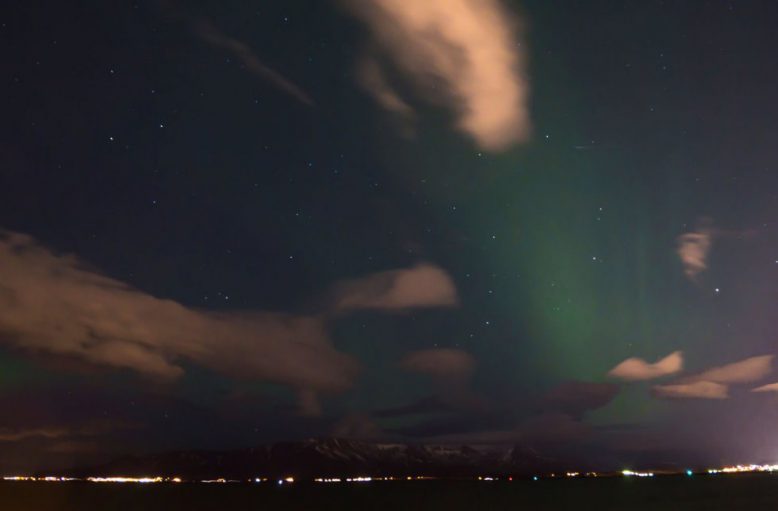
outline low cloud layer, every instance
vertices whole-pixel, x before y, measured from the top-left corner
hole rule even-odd
[[[589,436],[590,428],[583,422],[561,412],[551,412],[526,418],[511,428],[493,429],[485,429],[447,434],[428,436],[424,439],[428,442],[478,445],[495,444],[519,444],[528,445],[561,444],[569,442],[581,441]]]
[[[421,94],[434,102],[441,103],[455,111],[457,128],[469,135],[483,148],[489,150],[502,150],[514,143],[526,140],[530,132],[528,100],[529,88],[525,72],[525,56],[519,45],[517,24],[497,0],[430,0],[411,2],[400,0],[351,0],[344,3],[371,28],[374,39],[373,47],[379,48],[390,57],[399,72],[409,78]],[[362,76],[362,82],[383,107],[407,115],[410,108],[390,86],[384,75],[373,72]]]
[[[138,424],[124,421],[103,419],[99,420],[94,419],[84,423],[64,425],[39,427],[8,427],[0,428],[0,442],[17,442],[25,440],[31,440],[39,443],[43,441],[51,441],[63,439],[70,439],[102,436],[116,431],[138,429]],[[21,417],[9,422],[16,422],[25,417]],[[54,417],[62,422],[63,417]]]
[[[683,357],[682,352],[677,351],[654,363],[649,363],[642,359],[638,358],[628,358],[609,371],[608,375],[615,378],[630,381],[649,380],[677,373],[683,369]]]
[[[164,380],[174,380],[183,374],[187,363],[197,364],[239,379],[260,380],[288,385],[297,390],[302,412],[308,415],[319,414],[318,393],[343,391],[351,386],[359,370],[358,361],[334,348],[330,341],[324,316],[307,316],[259,311],[219,313],[191,309],[173,301],[155,297],[89,269],[75,257],[55,254],[25,235],[0,231],[0,344],[33,354],[64,356],[94,364],[133,371]],[[372,308],[393,309],[455,303],[457,291],[444,271],[430,265],[422,265],[412,269],[391,271],[349,282],[340,287],[340,306],[347,309]]]
[[[0,429],[0,442],[16,442],[27,439],[54,439],[69,436],[70,432],[63,428],[44,428],[26,429],[14,430],[5,428],[7,429]]]
[[[660,385],[654,386],[654,393],[657,397],[676,398],[726,399],[729,395],[729,385],[755,382],[769,375],[772,370],[772,363],[773,355],[764,355],[746,359],[733,363],[708,369],[698,374],[685,377],[676,383],[667,385]],[[758,392],[764,392],[772,390],[769,385],[752,390]]]
[[[707,381],[725,384],[748,383],[759,380],[767,376],[771,372],[773,355],[764,355],[749,358],[741,361],[709,369],[697,375],[688,378],[689,381]]]
[[[449,307],[459,304],[456,288],[450,276],[443,270],[433,265],[424,263],[408,269],[394,270],[377,273],[363,278],[346,281],[335,286],[333,302],[336,310],[372,309],[385,310],[396,310],[425,307]]]
[[[752,389],[752,392],[762,393],[767,392],[778,392],[778,383],[770,383],[772,384],[768,384]]]
[[[323,321],[319,318],[260,312],[232,313],[215,313],[193,310],[173,301],[153,297],[120,282],[87,269],[75,257],[56,255],[22,234],[5,234],[0,240],[0,338],[10,346],[28,351],[75,357],[96,364],[128,369],[164,379],[175,379],[184,373],[182,362],[186,360],[241,378],[255,378],[318,391],[338,391],[349,387],[356,373],[358,363],[349,356],[335,350],[329,342]]]
[[[663,385],[657,385],[653,387],[655,395],[659,397],[681,399],[688,398],[711,399],[726,399],[728,396],[728,386],[723,384],[709,381],[695,381],[697,382]]]
[[[466,379],[471,375],[475,368],[475,360],[471,355],[464,351],[456,349],[431,349],[427,350],[421,350],[410,353],[403,358],[401,365],[406,370],[419,373],[426,374],[439,379]]]
[[[365,414],[354,413],[346,416],[334,424],[331,432],[334,437],[341,438],[366,439],[371,439],[385,437],[386,433],[378,424]]]
[[[553,388],[542,397],[541,404],[545,409],[564,413],[574,417],[581,417],[585,412],[600,408],[608,404],[615,398],[619,391],[619,385],[609,383],[570,381],[561,384]]]

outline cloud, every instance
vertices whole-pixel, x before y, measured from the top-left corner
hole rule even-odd
[[[458,304],[458,300],[456,288],[450,276],[443,270],[427,263],[417,265],[409,269],[394,270],[376,273],[367,277],[343,282],[335,287],[333,301],[335,310],[371,309],[388,310],[398,310],[410,308],[454,306]]]
[[[611,383],[605,383],[574,381],[569,381],[555,387],[543,396],[541,401],[544,408],[560,411],[574,417],[579,417],[587,411],[600,408],[611,402],[619,392],[619,386]]]
[[[728,386],[723,384],[709,381],[696,381],[691,383],[685,383],[665,385],[657,385],[653,387],[654,392],[658,397],[679,399],[688,398],[713,399],[726,399],[728,396]]]
[[[53,439],[65,437],[70,435],[70,433],[67,429],[59,428],[36,428],[34,429],[24,429],[18,430],[4,429],[0,429],[0,442],[15,442],[27,439],[34,438]]]
[[[429,436],[424,439],[428,442],[451,443],[476,445],[481,444],[561,444],[585,439],[590,433],[590,428],[582,422],[566,414],[558,412],[551,412],[527,418],[511,428],[493,429],[484,429]]]
[[[90,420],[79,424],[57,425],[50,425],[42,427],[8,427],[0,428],[0,442],[19,442],[25,440],[35,440],[36,442],[57,440],[66,438],[102,436],[115,431],[122,430],[138,429],[139,424],[118,420],[100,419],[102,420]],[[54,418],[62,420],[62,416]]]
[[[653,379],[679,372],[683,367],[683,357],[682,352],[677,351],[654,363],[649,363],[642,359],[638,358],[628,358],[609,371],[608,376],[630,381],[645,380]]]
[[[371,92],[377,102],[388,111],[393,112],[408,120],[415,117],[415,113],[412,107],[404,100],[399,95],[391,86],[388,82],[384,72],[375,58],[369,57],[363,59],[358,71],[359,81],[367,90]]]
[[[730,364],[711,368],[698,374],[683,378],[678,383],[667,385],[658,385],[653,387],[654,394],[659,397],[668,398],[685,398],[724,399],[728,398],[729,385],[753,382],[765,377],[771,372],[771,363],[774,355],[765,355],[750,358]],[[763,390],[753,389],[759,392],[772,390],[769,385],[758,388]]]
[[[472,137],[482,148],[495,151],[505,149],[514,143],[528,140],[530,129],[528,101],[529,87],[525,72],[525,56],[518,42],[517,24],[497,0],[430,0],[411,2],[402,0],[352,0],[345,3],[372,31],[375,47],[380,48],[390,57],[400,72],[408,76],[421,94],[454,110],[457,117],[457,127]],[[385,80],[365,80],[363,76],[361,81],[383,106],[396,111],[399,104],[405,104],[393,90],[390,94]]]
[[[267,312],[215,313],[190,309],[174,301],[155,297],[87,268],[76,257],[54,254],[25,235],[0,232],[0,343],[28,352],[69,357],[109,367],[126,369],[165,380],[172,380],[184,374],[184,362],[196,363],[236,378],[264,380],[288,385],[299,390],[318,393],[342,391],[351,385],[358,371],[358,363],[351,357],[336,350],[329,341],[324,322],[322,318]],[[303,394],[308,411],[314,408],[310,394]]]
[[[773,384],[768,384],[752,389],[751,392],[778,392],[778,383],[771,383]]]
[[[420,415],[425,415],[447,413],[454,411],[452,404],[437,396],[428,396],[407,404],[379,409],[374,411],[373,415],[378,418],[390,418]]]
[[[332,433],[334,437],[341,438],[366,439],[386,437],[386,432],[366,414],[354,413],[346,416],[339,421],[333,426]]]
[[[773,355],[764,355],[749,358],[741,361],[709,369],[697,375],[687,378],[688,381],[706,381],[726,384],[754,382],[768,375],[771,371],[771,366]]]
[[[244,64],[245,68],[251,73],[264,79],[280,90],[309,106],[313,106],[314,102],[308,94],[295,84],[276,71],[263,64],[248,45],[223,33],[218,29],[207,19],[199,19],[192,23],[193,28],[198,37],[212,46],[229,51]]]
[[[416,372],[426,374],[436,378],[445,380],[452,379],[466,379],[471,375],[475,368],[475,360],[471,355],[461,350],[455,349],[429,349],[412,352],[405,356],[401,362],[401,366],[408,371]]]
[[[684,270],[685,275],[690,279],[694,281],[701,273],[707,269],[707,260],[712,244],[714,232],[710,225],[710,221],[703,221],[697,231],[682,234],[677,239],[677,252],[681,260]]]
[[[47,450],[54,453],[69,454],[98,453],[103,452],[104,447],[101,443],[91,440],[66,440],[58,442],[52,443]]]
[[[309,389],[301,389],[298,393],[298,411],[301,416],[306,417],[319,417],[322,413],[322,407],[318,396],[316,392]]]

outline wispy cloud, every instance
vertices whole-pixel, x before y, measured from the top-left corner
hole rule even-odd
[[[502,150],[529,137],[530,123],[528,103],[529,87],[525,72],[526,60],[518,40],[518,23],[503,7],[498,0],[429,0],[409,2],[402,0],[350,0],[345,4],[371,28],[375,40],[374,45],[390,56],[400,72],[409,77],[421,93],[434,102],[443,104],[456,111],[458,128],[472,137],[483,149]],[[407,105],[383,80],[376,80],[377,74],[363,83],[382,105],[394,111],[405,110]]]
[[[575,381],[567,381],[553,388],[542,397],[540,404],[545,410],[559,411],[574,417],[580,417],[586,412],[600,408],[611,402],[619,392],[619,385],[610,383]]]
[[[353,413],[344,417],[335,424],[332,429],[332,434],[338,438],[345,438],[366,439],[383,437],[385,438],[387,434],[369,415],[357,413]]]
[[[499,444],[519,444],[528,445],[561,444],[583,440],[590,435],[590,427],[583,422],[563,413],[557,412],[551,412],[527,418],[511,428],[499,429],[484,429],[447,434],[426,436],[425,441],[433,442],[478,445]]]
[[[0,442],[18,442],[23,440],[48,441],[68,438],[89,437],[101,436],[114,431],[121,430],[138,429],[138,424],[115,420],[93,420],[78,425],[33,427],[10,427],[0,428]]]
[[[61,428],[36,428],[32,429],[24,429],[18,430],[4,429],[0,429],[0,442],[16,442],[22,440],[33,438],[52,439],[65,437],[71,435],[68,430]]]
[[[242,62],[247,71],[267,81],[275,87],[308,106],[313,106],[314,102],[305,91],[278,72],[262,63],[248,44],[227,35],[214,26],[209,20],[202,18],[192,22],[194,32],[200,39],[214,47],[228,51]]]
[[[380,106],[391,112],[393,112],[408,120],[415,118],[415,111],[391,86],[388,81],[382,68],[374,57],[367,57],[362,59],[361,63],[358,70],[358,75],[361,83],[373,96]]]
[[[475,369],[475,359],[468,353],[462,350],[440,348],[415,351],[408,354],[403,358],[401,365],[405,370],[426,374],[443,380],[452,379],[467,379]]]
[[[450,276],[439,267],[424,263],[408,269],[393,270],[381,272],[362,278],[343,282],[335,286],[333,302],[335,310],[373,309],[396,310],[424,307],[450,307],[458,304],[458,300],[456,288]]]
[[[685,233],[681,235],[677,238],[677,252],[683,266],[684,274],[693,281],[697,279],[699,275],[707,269],[707,259],[712,246],[714,231],[709,220],[700,221],[700,225],[696,231]]]
[[[728,396],[728,386],[723,384],[709,381],[694,381],[696,382],[664,385],[657,385],[653,387],[654,393],[659,397],[681,399],[688,398],[711,399],[726,399]]]
[[[649,363],[640,358],[628,358],[609,371],[608,375],[612,377],[630,381],[647,380],[653,379],[677,373],[683,369],[683,357],[682,352],[677,351],[654,363]]]

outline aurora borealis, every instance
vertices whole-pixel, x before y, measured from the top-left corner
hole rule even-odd
[[[602,463],[776,462],[778,455],[776,382],[778,239],[775,25],[778,9],[769,2],[643,3],[435,0],[413,6],[400,0],[353,2],[182,2],[150,0],[119,6],[95,1],[76,6],[34,0],[8,9],[0,28],[6,72],[0,158],[0,460],[1,470],[67,466],[125,454],[177,448],[223,449],[318,436],[467,444],[503,442],[526,445],[551,456],[595,459]],[[652,366],[677,351],[680,359]],[[629,358],[627,370],[610,372]]]

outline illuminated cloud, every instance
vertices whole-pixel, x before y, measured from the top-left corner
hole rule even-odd
[[[445,349],[441,348],[416,351],[410,353],[403,358],[401,365],[405,370],[426,374],[441,379],[464,379],[470,376],[475,368],[475,360],[469,353],[456,349]]]
[[[162,380],[175,380],[184,374],[186,362],[200,365],[238,379],[267,381],[287,385],[297,391],[301,414],[312,416],[321,413],[320,394],[344,391],[351,386],[359,371],[359,365],[352,357],[336,350],[330,342],[325,315],[309,316],[257,311],[219,313],[192,309],[171,300],[157,298],[88,268],[75,257],[55,254],[25,235],[0,231],[0,343],[34,354],[62,356],[94,364],[133,371]],[[457,303],[456,289],[450,277],[442,270],[429,264],[421,264],[411,268],[383,272],[335,285],[335,310],[374,309],[400,310],[416,307],[449,306]],[[443,364],[437,371],[463,371],[469,362],[468,354],[446,354],[444,349],[437,359]],[[419,354],[411,364],[424,371],[425,356]]]
[[[184,374],[184,360],[207,367],[236,378],[264,380],[288,385],[302,391],[302,403],[310,412],[316,403],[309,393],[342,391],[351,385],[358,369],[357,361],[333,348],[329,340],[323,319],[319,318],[267,312],[213,313],[191,309],[171,300],[157,298],[87,268],[74,257],[55,254],[36,243],[28,236],[12,233],[0,233],[0,342],[26,352],[68,357],[115,368],[122,368],[165,380],[172,380]]]
[[[484,149],[496,151],[505,149],[514,143],[528,140],[530,129],[528,101],[529,87],[525,72],[525,57],[519,46],[517,24],[497,0],[429,0],[410,2],[403,0],[350,0],[345,4],[372,29],[374,46],[383,50],[392,60],[400,72],[408,76],[420,93],[432,101],[443,104],[456,112],[458,128],[469,135]],[[363,75],[362,82],[383,106],[395,111],[405,109],[406,103],[386,85],[386,80],[367,79]]]
[[[363,60],[359,68],[359,78],[361,83],[366,89],[370,91],[374,98],[384,109],[397,114],[404,118],[409,119],[413,118],[415,115],[413,108],[406,102],[399,95],[391,86],[388,82],[383,70],[375,59],[368,57]]]
[[[682,352],[677,351],[654,363],[649,363],[642,359],[638,358],[628,358],[609,371],[608,375],[612,377],[630,381],[647,380],[653,379],[677,373],[683,369],[683,357]]]
[[[773,384],[768,384],[752,389],[751,392],[757,392],[761,393],[766,392],[778,392],[778,383],[771,383]]]
[[[765,355],[753,357],[734,363],[709,369],[697,375],[689,377],[687,381],[706,381],[726,384],[754,382],[767,376],[771,371],[771,366],[773,355]]]
[[[701,273],[707,269],[707,260],[712,244],[714,232],[709,226],[709,222],[707,221],[695,232],[684,233],[677,238],[677,251],[683,266],[685,275],[691,280],[695,280]]]
[[[458,304],[457,291],[451,278],[444,270],[429,264],[420,264],[411,268],[381,272],[359,279],[349,280],[335,286],[333,303],[336,310],[370,309],[397,310],[411,308],[453,306]]]
[[[728,396],[728,386],[723,384],[709,381],[696,381],[691,383],[687,383],[663,385],[657,385],[653,387],[654,392],[656,396],[664,398],[679,399],[689,398],[710,399],[726,399]]]

